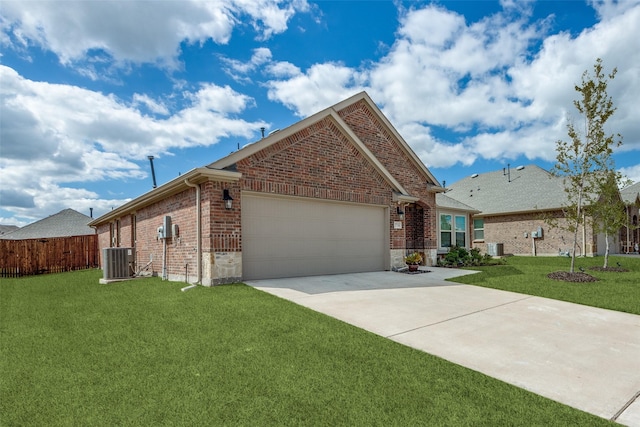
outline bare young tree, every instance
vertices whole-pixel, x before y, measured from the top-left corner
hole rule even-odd
[[[621,197],[619,189],[630,183],[621,173],[614,170],[614,165],[612,160],[609,169],[602,175],[597,187],[599,197],[597,202],[587,208],[590,216],[593,218],[594,231],[604,233],[605,241],[605,251],[603,268],[608,268],[608,262],[610,251],[610,247],[609,238],[616,235],[621,228],[628,225],[628,218],[625,204]]]
[[[573,233],[573,245],[570,272],[574,274],[576,250],[578,243],[578,230],[588,222],[585,207],[597,203],[602,176],[609,168],[612,152],[612,148],[621,144],[620,135],[606,135],[604,125],[616,110],[611,98],[607,93],[607,82],[613,79],[617,71],[615,67],[607,76],[603,71],[602,61],[599,57],[594,65],[593,76],[586,70],[582,75],[581,85],[576,85],[575,90],[580,93],[580,99],[573,102],[584,122],[577,126],[570,120],[567,126],[569,141],[558,140],[556,144],[556,163],[552,170],[553,174],[564,178],[567,203],[564,209],[567,222],[564,227]]]

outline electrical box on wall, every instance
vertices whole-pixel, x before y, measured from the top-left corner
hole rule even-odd
[[[175,238],[179,237],[179,228],[177,224],[173,224],[172,227],[172,236]]]
[[[164,230],[163,226],[161,226],[157,228],[157,239],[164,239]]]
[[[532,231],[531,234],[532,238],[536,239],[537,238],[542,238],[543,236],[543,232],[542,227],[538,227],[537,230]]]
[[[164,238],[169,239],[173,238],[172,237],[172,226],[171,217],[169,216],[164,216],[163,220]]]

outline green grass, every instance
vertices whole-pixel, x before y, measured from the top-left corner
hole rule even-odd
[[[180,292],[181,285],[152,278],[99,286],[100,271],[85,271],[0,281],[0,422],[1,426],[132,425],[347,425],[352,426],[495,425],[605,425],[609,422],[427,354],[396,343],[244,285],[231,285]]]
[[[508,257],[505,265],[469,268],[482,271],[480,273],[451,279],[456,282],[510,291],[560,300],[640,315],[640,257],[610,257],[609,266],[615,267],[617,261],[629,272],[602,272],[589,270],[588,267],[603,266],[603,257],[587,258],[577,258],[575,268],[583,267],[587,273],[598,278],[598,282],[580,283],[573,283],[553,280],[546,277],[548,273],[559,271],[569,271],[571,259],[560,257]]]

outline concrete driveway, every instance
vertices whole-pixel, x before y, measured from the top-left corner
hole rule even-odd
[[[250,286],[294,302],[408,346],[418,349],[584,411],[630,426],[640,426],[640,316],[521,294],[447,282],[443,279],[473,273],[468,271],[429,267],[430,273],[412,275],[392,272],[380,272],[251,281],[247,282]]]

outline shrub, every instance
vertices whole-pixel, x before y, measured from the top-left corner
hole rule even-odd
[[[454,246],[450,248],[450,250],[443,258],[438,260],[438,266],[451,267],[477,266],[491,264],[494,259],[488,254],[482,255],[479,249],[475,248],[468,250],[466,248]]]

